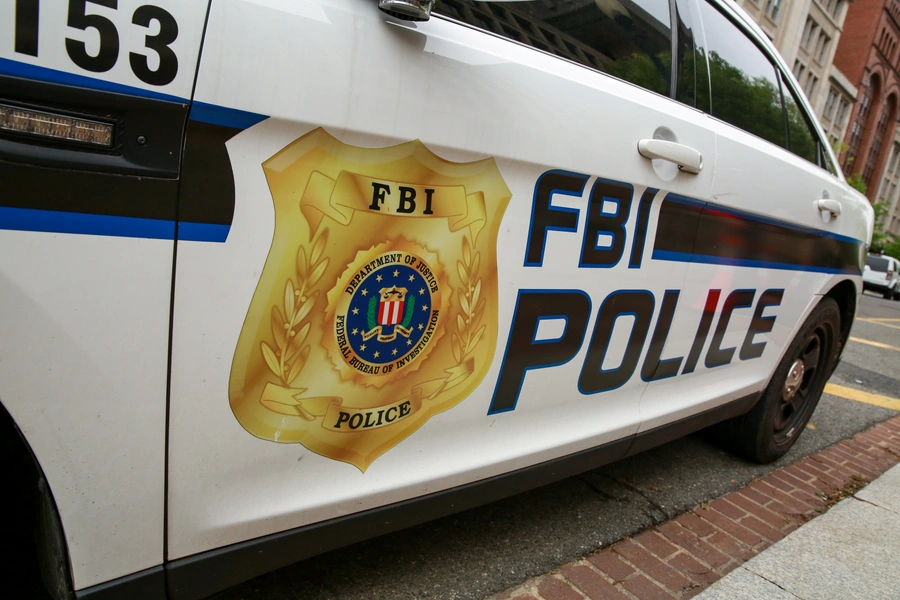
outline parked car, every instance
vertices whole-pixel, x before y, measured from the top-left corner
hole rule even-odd
[[[873,220],[872,207],[846,183],[798,85],[764,33],[731,2],[716,0],[522,1],[440,0],[372,0],[20,0],[0,5],[0,397],[3,446],[31,468],[8,472],[8,491],[38,491],[10,520],[36,522],[44,579],[55,598],[198,598],[314,554],[480,504],[590,469],[716,423],[728,448],[756,461],[783,456],[803,430],[851,332]]]
[[[900,261],[892,257],[871,253],[867,255],[863,271],[863,283],[864,289],[882,293],[885,299],[900,300]]]

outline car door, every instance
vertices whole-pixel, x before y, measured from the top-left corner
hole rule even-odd
[[[169,314],[179,170],[185,121],[208,3],[173,0],[44,0],[0,3],[0,335],[5,342],[0,350],[0,400],[13,417],[40,465],[62,522],[65,540],[52,542],[66,549],[76,591],[162,564],[164,559],[165,441]]]
[[[824,293],[838,280],[852,278],[859,287],[860,263],[867,232],[856,229],[863,203],[840,179],[807,107],[774,52],[760,41],[761,37],[729,9],[717,3],[699,0],[712,92],[704,109],[710,112],[708,127],[716,134],[716,172],[710,203],[687,201],[663,205],[663,213],[686,212],[699,215],[698,235],[691,249],[674,239],[657,236],[654,257],[673,262],[690,261],[684,291],[703,291],[707,316],[695,330],[691,351],[681,371],[691,376],[678,378],[662,389],[648,388],[642,401],[643,430],[651,429],[675,415],[687,416],[741,397],[753,398],[765,385],[796,330],[817,301],[816,295]]]
[[[345,0],[219,0],[212,5],[188,131],[176,270],[169,450],[169,555],[171,559],[429,494],[634,435],[641,421],[638,399],[657,368],[675,303],[667,291],[681,289],[688,265],[650,259],[661,199],[667,192],[706,200],[711,189],[716,147],[704,113],[695,109],[694,51],[688,13],[679,22],[685,49],[673,70],[669,2],[639,2],[614,14],[592,2],[570,3],[556,16],[542,3],[446,2],[428,22],[411,23],[382,14],[374,3]],[[622,456],[626,443],[608,456]]]

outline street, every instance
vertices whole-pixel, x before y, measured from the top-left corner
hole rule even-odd
[[[867,292],[861,299],[856,321],[842,360],[804,434],[790,452],[778,462],[764,466],[749,463],[720,450],[699,433],[593,471],[498,502],[313,558],[258,578],[215,596],[220,600],[347,600],[445,598],[478,600],[522,582],[677,515],[694,506],[732,491],[780,466],[789,464],[898,413],[887,406],[900,407],[900,304]]]

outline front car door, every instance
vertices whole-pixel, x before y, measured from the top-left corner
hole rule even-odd
[[[639,399],[647,383],[671,370],[660,359],[687,267],[650,258],[661,198],[670,191],[686,197],[708,199],[714,167],[714,139],[696,102],[691,14],[679,15],[680,45],[673,70],[670,3],[657,0],[611,8],[584,1],[557,11],[538,3],[447,2],[429,22],[412,24],[386,16],[373,3],[345,0],[222,0],[212,5],[187,140],[176,277],[169,449],[169,555],[171,559],[439,491],[618,440],[605,460],[621,457],[640,423]],[[640,139],[679,143],[704,159],[683,172],[670,160],[645,158],[637,151]],[[692,241],[694,228],[679,233]],[[172,585],[194,585],[185,577]]]

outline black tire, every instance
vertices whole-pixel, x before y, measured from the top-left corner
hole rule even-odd
[[[900,285],[898,285],[895,289],[893,293],[893,300],[896,301],[900,301]]]
[[[716,425],[713,433],[716,439],[729,450],[748,459],[762,463],[772,462],[785,454],[797,440],[805,428],[819,401],[839,349],[840,313],[837,303],[832,298],[823,298],[812,312],[793,340],[762,396],[750,412]],[[796,361],[802,362],[799,383],[791,394],[787,379]]]
[[[883,298],[886,299],[890,300],[892,298],[893,294],[892,290],[888,288],[883,293]]]

